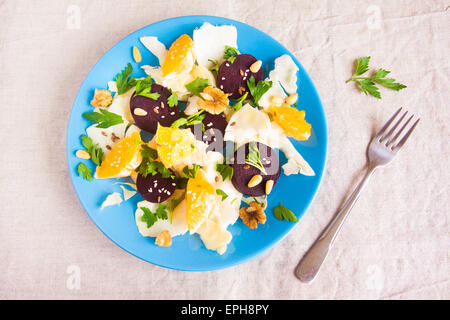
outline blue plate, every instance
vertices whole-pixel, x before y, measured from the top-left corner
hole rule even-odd
[[[325,115],[319,96],[309,76],[295,57],[282,45],[266,34],[246,24],[225,18],[208,16],[187,16],[169,19],[149,25],[129,35],[114,46],[99,60],[86,77],[76,97],[69,120],[67,134],[67,154],[69,171],[74,188],[85,210],[93,221],[104,234],[120,247],[139,258],[157,265],[174,269],[196,271],[221,269],[244,262],[259,255],[273,246],[286,236],[298,224],[285,221],[278,221],[273,214],[273,210],[280,202],[294,212],[300,220],[311,203],[319,187],[325,166],[327,150],[327,131]],[[270,69],[264,67],[265,73],[273,67],[274,59],[284,54],[289,54],[298,66],[299,108],[306,110],[306,118],[313,128],[310,139],[304,142],[295,141],[294,145],[317,173],[313,178],[300,175],[281,176],[270,196],[266,223],[251,231],[240,220],[228,229],[234,236],[225,254],[221,255],[214,251],[207,250],[197,235],[192,236],[186,235],[173,238],[172,246],[165,248],[155,246],[153,238],[144,237],[139,234],[134,217],[137,202],[143,201],[139,194],[117,206],[108,207],[100,212],[100,206],[108,193],[122,191],[114,179],[86,181],[79,177],[76,168],[81,159],[75,158],[75,152],[82,148],[80,136],[90,124],[81,117],[82,113],[91,110],[90,102],[95,88],[106,88],[107,82],[113,79],[130,61],[133,65],[135,77],[145,76],[139,65],[158,65],[157,59],[140,43],[139,38],[143,36],[157,36],[167,47],[182,34],[186,33],[192,36],[193,30],[206,22],[216,25],[228,24],[236,26],[238,33],[238,47],[241,52],[251,54],[262,60]],[[132,46],[138,46],[143,59],[141,64],[136,64],[132,57]],[[84,163],[94,170],[94,164],[84,159]],[[286,160],[281,157],[282,162]]]

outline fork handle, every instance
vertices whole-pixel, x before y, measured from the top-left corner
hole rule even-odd
[[[295,274],[299,280],[306,283],[310,282],[314,279],[327,255],[332,246],[335,239],[348,215],[359,197],[361,192],[371,176],[376,169],[376,166],[369,166],[365,175],[352,194],[346,201],[343,206],[328,225],[317,240],[314,243],[300,261],[295,270]]]

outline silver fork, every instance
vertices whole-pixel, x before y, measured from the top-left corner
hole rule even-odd
[[[395,131],[407,114],[409,112],[405,111],[400,118],[392,127],[389,131],[387,131],[402,109],[401,107],[395,113],[386,123],[370,142],[368,149],[368,157],[369,161],[367,170],[365,176],[345,203],[316,241],[314,243],[300,261],[295,270],[296,277],[303,282],[309,282],[314,279],[327,255],[333,244],[336,237],[352,208],[358,199],[361,192],[371,176],[377,168],[385,166],[392,161],[397,153],[405,143],[417,125],[420,119],[417,120],[403,136],[399,141],[400,136],[414,115],[412,115],[394,135]]]

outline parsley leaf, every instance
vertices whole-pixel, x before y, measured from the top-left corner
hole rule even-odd
[[[362,74],[366,73],[369,69],[369,62],[371,57],[369,56],[367,57],[363,57],[358,59],[356,63],[354,74],[346,83],[353,81],[357,83],[360,87],[363,92],[367,95],[369,94],[381,100],[381,95],[378,88],[375,84],[378,84],[387,88],[398,91],[408,86],[395,82],[394,78],[384,78],[391,72],[382,68],[381,68],[371,77],[361,77]]]
[[[259,103],[258,102],[264,93],[266,93],[272,86],[272,81],[259,81],[256,85],[255,83],[255,79],[253,75],[252,75],[248,81],[247,79],[247,85],[255,103]]]
[[[204,88],[208,87],[208,80],[205,78],[198,78],[193,81],[185,85],[185,87],[188,91],[197,96],[200,96],[200,94],[204,89]]]
[[[231,109],[235,111],[238,111],[241,107],[242,109],[243,103],[243,101],[247,98],[248,94],[248,92],[247,91],[244,95],[239,98],[240,99],[235,100],[236,103],[232,106],[230,106]]]
[[[255,167],[259,169],[262,173],[267,174],[264,167],[261,162],[260,157],[260,153],[256,142],[250,142],[249,145],[249,151],[247,156],[244,162]]]
[[[232,63],[235,61],[237,55],[239,55],[239,51],[236,48],[225,45],[225,50],[223,58],[226,60],[227,60]]]
[[[146,97],[151,99],[156,100],[160,97],[160,94],[156,92],[151,92],[151,87],[153,80],[152,82],[151,76],[149,76],[145,78],[145,79],[137,81],[135,94],[138,95]]]
[[[158,158],[157,150],[151,148],[145,144],[141,144],[142,149],[141,150],[142,160],[141,164],[137,167],[135,171],[144,177],[150,174],[155,175],[159,172],[163,178],[170,178],[168,177],[174,178],[172,171],[166,168],[162,163],[158,161],[153,161]]]
[[[292,222],[298,222],[298,220],[294,213],[292,211],[285,207],[280,203],[279,202],[279,206],[275,207],[274,210],[274,214],[277,219],[281,221],[281,220],[285,219],[284,220]]]
[[[101,112],[95,112],[97,111],[83,113],[82,116],[87,120],[94,123],[99,123],[95,126],[98,128],[108,128],[114,125],[120,124],[124,122],[121,116],[115,113],[110,112],[104,109],[97,109]]]
[[[185,166],[182,171],[182,175],[186,178],[196,178],[198,171],[200,168],[200,166],[194,163],[192,168],[189,168],[189,166]]]
[[[166,210],[167,209],[167,205],[160,203],[157,208],[154,214],[149,208],[145,207],[138,207],[143,211],[143,215],[141,217],[141,221],[146,223],[147,224],[147,228],[149,228],[154,225],[154,224],[158,219],[163,220],[167,220],[168,218],[168,214]]]
[[[205,118],[205,114],[203,114],[204,110],[203,109],[201,110],[186,118],[187,117],[182,117],[173,122],[171,125],[172,128],[178,128],[184,125],[188,126],[193,125],[199,123],[201,123],[204,118]]]
[[[92,161],[98,166],[100,166],[102,162],[103,158],[103,151],[96,143],[95,145],[90,137],[86,135],[82,135],[81,138],[81,142],[82,144],[90,155]]]
[[[178,105],[178,98],[177,94],[172,92],[170,96],[168,97],[167,102],[169,106],[169,107],[173,107],[177,105]]]
[[[149,147],[147,144],[142,144],[141,147],[142,148],[140,151],[143,158],[157,159],[158,155],[157,150]]]
[[[209,72],[210,71],[218,73],[219,72],[220,64],[218,61],[210,59],[207,60],[213,63],[213,65],[209,68]]]
[[[228,199],[228,194],[226,194],[223,190],[219,189],[216,189],[216,194],[222,197],[222,201],[224,201],[227,197]]]
[[[231,180],[233,176],[234,172],[234,170],[232,166],[227,164],[223,164],[217,163],[216,166],[216,171],[220,174],[221,174],[223,180],[225,181],[227,177]]]
[[[124,70],[118,75],[117,74],[116,81],[117,90],[118,96],[127,92],[133,87],[136,85],[136,81],[134,77],[130,77],[133,71],[133,69],[130,63],[128,63],[128,64]]]
[[[85,164],[80,162],[77,168],[78,174],[81,177],[86,180],[91,181],[92,179],[92,172]]]

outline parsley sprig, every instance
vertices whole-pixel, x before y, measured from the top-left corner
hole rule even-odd
[[[173,122],[171,125],[172,128],[178,128],[185,125],[185,126],[189,126],[194,125],[198,123],[202,123],[202,122],[205,117],[204,111],[202,108],[201,110],[188,117],[182,117]]]
[[[233,176],[234,172],[234,170],[232,166],[224,163],[223,164],[217,163],[216,166],[216,170],[222,177],[222,178],[225,182],[226,178],[229,178],[231,180]]]
[[[97,110],[100,112],[95,111],[83,113],[82,116],[87,120],[94,123],[97,123],[96,127],[99,128],[108,128],[114,125],[115,125],[123,123],[123,118],[119,115],[101,108]]]
[[[264,167],[261,162],[260,157],[260,153],[256,142],[250,142],[249,145],[249,150],[245,160],[245,164],[246,163],[255,167],[259,169],[263,174],[267,174],[267,173]]]
[[[153,82],[151,76],[149,76],[144,79],[140,80],[137,81],[135,95],[138,95],[146,97],[151,99],[156,100],[160,97],[160,94],[156,92],[151,92],[151,87]]]
[[[193,81],[185,85],[185,88],[190,92],[195,95],[200,97],[200,93],[203,92],[204,88],[208,87],[208,79],[204,78],[198,78]]]
[[[223,202],[227,197],[228,199],[228,194],[224,192],[224,191],[220,189],[216,189],[216,194],[222,197],[221,201],[222,200]]]
[[[93,143],[92,139],[89,136],[85,135],[81,135],[81,142],[84,147],[89,154],[92,161],[98,166],[100,166],[102,162],[103,158],[103,151],[98,145]]]
[[[239,51],[235,48],[227,45],[225,45],[225,49],[223,58],[226,60],[227,60],[232,63],[235,61],[237,55],[239,55]]]
[[[169,107],[173,107],[178,105],[178,97],[176,93],[172,92],[171,91],[171,95],[168,97],[167,102],[169,106]]]
[[[160,173],[164,179],[169,177],[174,178],[174,175],[171,170],[167,169],[161,162],[155,161],[158,156],[156,150],[149,147],[145,144],[142,144],[141,147],[142,162],[135,171],[144,177],[147,177],[150,173],[152,176]]]
[[[185,178],[196,178],[198,171],[200,168],[200,166],[196,164],[193,164],[192,168],[189,168],[189,166],[185,166],[182,171],[182,176]]]
[[[255,103],[259,103],[258,102],[262,96],[263,95],[271,88],[273,84],[272,81],[264,81],[262,80],[257,83],[255,83],[255,79],[253,75],[252,75],[248,81],[247,79],[247,85]]]
[[[148,208],[146,207],[138,207],[143,211],[143,215],[141,217],[141,221],[147,224],[147,228],[149,228],[154,225],[155,222],[160,219],[163,220],[168,220],[167,205],[160,203],[154,213]]]
[[[118,75],[117,74],[116,81],[117,90],[118,96],[127,92],[133,87],[136,85],[136,81],[134,77],[130,77],[133,71],[133,69],[130,63],[128,63],[125,69]]]
[[[77,168],[78,174],[81,177],[86,180],[91,181],[92,179],[92,173],[91,169],[88,168],[85,164],[80,162]]]
[[[274,214],[277,219],[281,221],[281,220],[285,219],[284,220],[292,222],[298,222],[298,220],[294,213],[289,209],[283,206],[282,203],[279,203],[279,206],[275,207],[274,210]]]
[[[230,104],[230,109],[237,111],[243,107],[243,103],[246,99],[248,95],[248,93],[247,91],[244,95],[239,98],[240,99],[235,100],[235,104],[231,106]]]
[[[387,88],[397,91],[407,87],[407,86],[400,83],[394,82],[397,81],[393,78],[386,78],[390,71],[381,68],[371,77],[363,77],[361,76],[369,70],[369,63],[371,56],[359,58],[356,62],[355,70],[352,77],[345,82],[355,81],[360,87],[363,92],[367,95],[369,94],[381,100],[381,95],[378,88],[375,84],[378,84]]]

